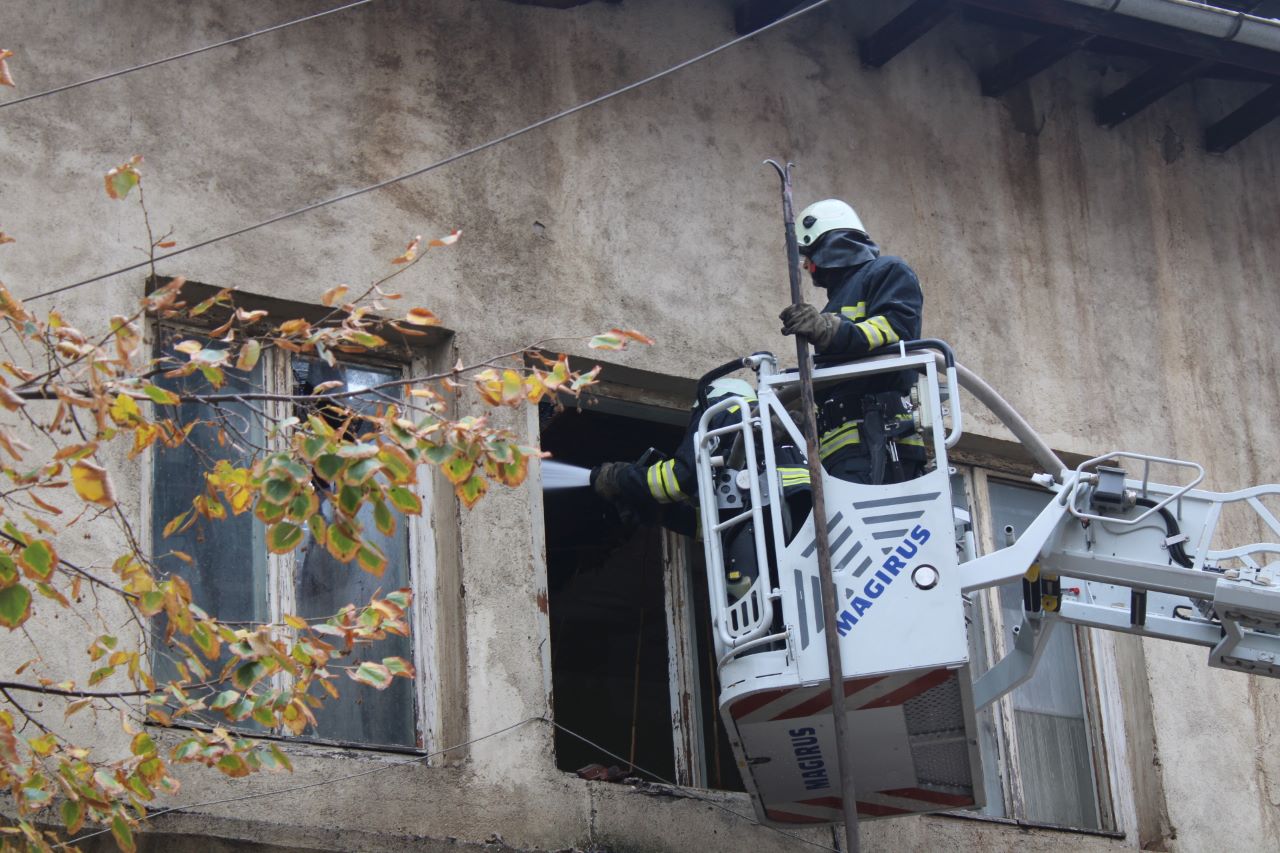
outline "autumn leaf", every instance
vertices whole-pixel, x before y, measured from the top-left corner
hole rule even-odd
[[[457,242],[462,232],[461,229],[455,229],[446,237],[442,238],[432,239],[428,244],[429,247],[445,247]]]
[[[18,584],[0,590],[0,626],[11,629],[16,628],[24,623],[30,616],[31,595],[24,585]]]
[[[380,663],[364,661],[354,670],[347,670],[348,676],[358,682],[382,690],[389,686],[393,676],[388,667]]]
[[[609,331],[614,334],[619,336],[625,340],[630,340],[647,345],[653,345],[655,340],[644,334],[634,330],[627,330],[615,328]]]
[[[16,85],[12,77],[6,60],[15,55],[12,51],[5,49],[0,49],[0,85],[2,85],[16,88]]]
[[[240,349],[236,363],[236,368],[241,371],[248,372],[252,370],[259,360],[261,352],[261,342],[255,339],[246,342]]]
[[[624,340],[618,335],[611,333],[606,333],[593,336],[589,343],[590,348],[597,349],[614,351],[623,349],[626,346]]]
[[[72,467],[72,480],[75,490],[80,497],[86,501],[104,507],[111,507],[116,503],[110,480],[105,469],[86,460],[81,460]]]
[[[0,245],[11,243],[15,242],[15,239],[6,234],[2,231],[0,231]]]
[[[424,308],[416,307],[409,310],[404,321],[416,326],[433,326],[441,324],[439,318],[431,311]]]
[[[106,191],[109,197],[115,200],[123,200],[141,180],[141,175],[137,167],[142,163],[142,155],[134,155],[130,160],[108,171],[104,177]]]
[[[322,295],[321,300],[323,305],[331,307],[339,302],[342,298],[349,290],[348,285],[338,285],[328,290]]]
[[[392,264],[406,264],[414,260],[417,255],[417,250],[422,238],[419,234],[412,239],[402,254],[392,260]]]

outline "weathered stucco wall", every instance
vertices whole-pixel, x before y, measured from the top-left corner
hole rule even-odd
[[[859,68],[853,41],[895,12],[900,3],[839,3],[654,85],[425,176],[163,263],[161,273],[308,302],[336,283],[371,280],[412,236],[463,228],[463,240],[400,280],[411,299],[445,317],[464,359],[618,324],[652,333],[659,346],[618,356],[616,362],[685,378],[737,354],[765,348],[788,353],[775,316],[787,295],[775,177],[759,164],[768,155],[796,160],[797,203],[833,195],[851,200],[886,250],[909,258],[925,282],[927,335],[952,341],[961,360],[1001,390],[1059,450],[1085,454],[1123,448],[1200,460],[1218,489],[1280,479],[1280,434],[1268,416],[1280,408],[1273,331],[1280,263],[1280,125],[1264,129],[1223,157],[1199,150],[1199,128],[1235,105],[1237,89],[1195,84],[1111,132],[1093,124],[1091,99],[1128,78],[1099,57],[1076,56],[1002,101],[980,97],[975,76],[1007,36],[951,21],[878,72]],[[730,4],[637,0],[558,11],[487,1],[380,0],[369,6],[182,62],[17,107],[0,114],[0,211],[16,243],[0,248],[0,279],[21,296],[137,261],[144,237],[134,206],[105,199],[101,172],[143,152],[151,219],[183,246],[335,193],[419,167],[674,63],[733,36]],[[397,769],[292,795],[212,806],[156,822],[156,829],[323,849],[429,849],[429,839],[481,842],[495,832],[517,847],[613,844],[619,849],[795,850],[797,843],[701,804],[582,782],[555,769],[548,727],[537,723],[475,746],[456,767]],[[1124,689],[1149,692],[1159,753],[1136,758],[1160,764],[1174,851],[1279,847],[1275,684],[1207,670],[1201,650],[1146,645],[1147,681]],[[467,712],[450,729],[471,738],[548,710],[547,621],[536,605],[543,571],[539,492],[531,487],[493,494],[461,519],[466,695],[442,700]],[[2,0],[3,38],[24,93],[204,43],[330,5],[317,2]],[[904,819],[866,825],[866,849],[1105,850],[1137,843],[950,819]],[[356,773],[385,759],[298,746],[295,776],[237,782],[190,774],[183,803]],[[52,300],[79,324],[127,310],[142,293],[142,274],[131,272]],[[117,483],[129,511],[141,513],[142,498],[126,462]],[[978,435],[1004,436],[991,418],[971,408],[966,426]],[[744,798],[720,798],[745,814]]]

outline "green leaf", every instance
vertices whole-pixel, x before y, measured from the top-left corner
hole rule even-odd
[[[246,691],[250,689],[262,678],[268,673],[265,665],[258,661],[251,661],[245,663],[236,669],[232,677],[233,684],[241,690]]]
[[[156,614],[163,608],[164,602],[164,596],[162,592],[156,591],[143,592],[139,597],[138,606],[139,610],[146,616],[151,616]]]
[[[347,471],[345,481],[352,485],[362,485],[381,468],[382,464],[377,458],[366,458],[354,463]]]
[[[455,487],[455,492],[462,501],[465,507],[469,509],[487,492],[488,482],[482,477],[477,475],[460,484]]]
[[[131,751],[134,756],[146,756],[156,751],[156,746],[150,735],[145,732],[141,732],[133,738],[131,745]]]
[[[385,555],[373,543],[366,543],[359,548],[357,555],[357,563],[364,571],[377,577],[381,577],[385,571],[388,561]]]
[[[475,466],[474,461],[460,454],[456,453],[440,467],[449,481],[456,486],[464,482],[470,477]]]
[[[399,483],[412,482],[414,473],[414,464],[408,453],[399,447],[387,445],[380,449],[377,458],[382,464],[388,477],[394,482]]]
[[[91,672],[88,684],[92,686],[97,684],[104,680],[115,672],[115,666],[105,666]]]
[[[268,532],[267,539],[268,550],[273,553],[281,554],[290,552],[300,544],[304,535],[303,528],[295,524],[282,522],[271,527]]]
[[[61,814],[64,825],[68,834],[77,834],[83,826],[85,813],[83,801],[67,799],[63,801],[61,808]]]
[[[414,675],[414,668],[404,658],[398,657],[388,657],[382,659],[382,663],[393,676],[399,676],[412,678]]]
[[[404,514],[416,515],[422,513],[422,504],[420,498],[413,492],[406,488],[397,486],[388,490],[388,495],[395,508]]]
[[[287,771],[292,772],[293,768],[291,763],[287,756],[275,745],[270,745],[267,750],[280,765]]]
[[[255,516],[260,520],[267,524],[274,524],[282,520],[287,513],[287,506],[280,504],[276,504],[266,500],[259,500],[255,508]]]
[[[126,819],[121,815],[117,814],[112,818],[111,825],[111,831],[120,849],[128,853],[133,853],[136,849],[131,829]]]
[[[230,707],[240,700],[241,694],[234,690],[226,690],[218,694],[209,707],[213,710],[222,710]]]
[[[360,547],[360,543],[354,533],[346,523],[337,523],[329,525],[326,546],[329,552],[333,557],[341,562],[348,562],[354,558]]]
[[[615,334],[607,333],[595,335],[589,342],[589,347],[594,349],[615,350],[623,349],[624,344],[623,339]]]
[[[354,680],[380,690],[384,689],[391,683],[392,675],[388,667],[382,664],[365,661],[360,663],[355,670],[347,670],[347,674]]]
[[[56,553],[51,545],[44,541],[36,541],[22,549],[19,555],[19,562],[31,578],[41,580],[47,580],[52,574],[56,561]]]
[[[374,515],[375,525],[382,534],[389,536],[393,534],[395,529],[396,524],[394,516],[384,502],[380,500],[374,502]]]
[[[346,464],[346,460],[335,454],[323,454],[316,459],[314,466],[317,473],[324,479],[328,481],[333,481]]]
[[[178,405],[180,402],[178,395],[153,384],[145,384],[142,389],[144,394],[154,403],[161,405]]]
[[[386,341],[379,336],[363,332],[348,332],[345,336],[347,339],[361,346],[372,349],[385,345]]]
[[[363,497],[363,493],[360,489],[345,485],[339,490],[338,501],[338,506],[346,515],[351,516],[356,515]]]
[[[30,617],[30,607],[32,599],[30,592],[21,583],[0,589],[0,626],[13,629],[23,624]]]
[[[281,477],[274,477],[265,482],[262,490],[264,498],[274,504],[287,504],[294,495],[298,488],[298,482],[291,478]]]
[[[202,746],[198,739],[190,738],[181,743],[173,749],[172,754],[174,760],[179,762],[188,760],[194,757],[200,753]]]
[[[11,586],[18,581],[19,575],[16,565],[11,557],[7,554],[0,552],[0,587],[7,587]]]
[[[305,438],[302,443],[302,453],[303,457],[310,461],[314,461],[325,451],[329,444],[328,438],[321,435],[310,435]]]
[[[217,768],[226,775],[234,778],[247,776],[251,774],[251,769],[243,757],[237,754],[226,754],[217,763]]]

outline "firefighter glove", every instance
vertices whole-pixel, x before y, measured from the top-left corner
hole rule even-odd
[[[799,335],[805,338],[819,350],[824,350],[831,344],[842,322],[841,317],[836,314],[820,312],[815,306],[807,303],[789,305],[779,315],[784,324],[781,330],[784,335]]]
[[[594,491],[602,498],[612,501],[620,496],[622,492],[622,478],[630,463],[624,462],[608,462],[593,468],[590,474],[590,483]]]

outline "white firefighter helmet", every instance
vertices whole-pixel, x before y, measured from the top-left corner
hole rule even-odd
[[[867,233],[859,216],[851,206],[839,199],[826,199],[811,204],[801,211],[796,223],[799,249],[802,254],[807,254],[807,250],[816,245],[821,237],[829,232],[846,230],[857,231],[865,240]]]
[[[709,401],[732,395],[740,396],[748,401],[756,401],[756,395],[750,384],[742,379],[722,378],[712,381],[707,389],[706,396]]]

